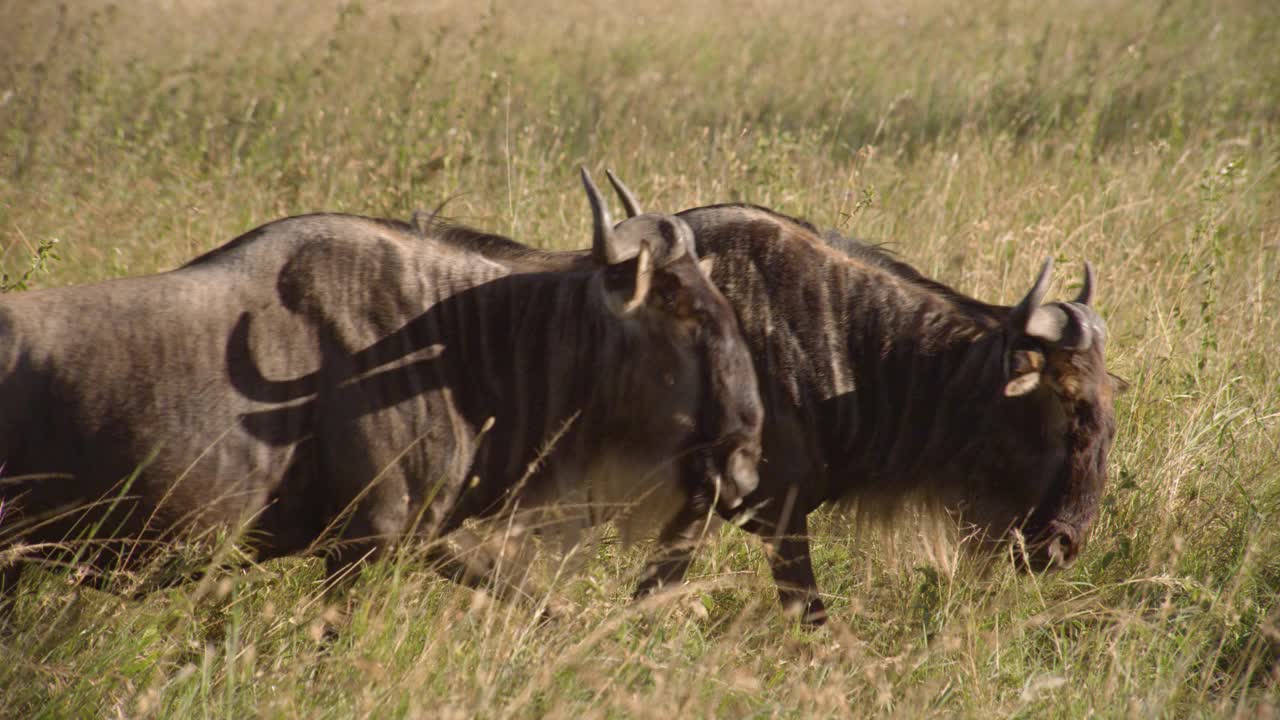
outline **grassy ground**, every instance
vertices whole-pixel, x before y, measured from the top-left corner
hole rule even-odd
[[[35,573],[26,583],[12,632],[0,637],[0,715],[15,717],[207,717],[734,716],[929,715],[1049,717],[1272,716],[1280,668],[1280,126],[1280,7],[1272,2],[1002,2],[986,5],[938,0],[853,5],[805,0],[650,2],[640,14],[573,1],[475,5],[469,2],[329,4],[217,2],[36,3],[0,0],[0,264],[6,288],[64,285],[168,269],[262,222],[289,214],[330,209],[401,218],[450,197],[450,215],[545,246],[585,246],[590,218],[573,174],[578,164],[615,167],[651,207],[668,210],[731,200],[753,201],[891,245],[922,270],[985,300],[1014,302],[1049,253],[1071,268],[1087,257],[1098,266],[1112,369],[1133,383],[1117,405],[1120,427],[1101,518],[1083,558],[1070,572],[1040,579],[965,571],[908,524],[890,535],[860,530],[838,514],[819,519],[816,565],[834,617],[826,630],[806,633],[781,620],[758,546],[728,530],[702,554],[685,598],[639,610],[625,601],[642,553],[606,543],[580,576],[557,589],[578,611],[552,624],[538,624],[526,606],[487,603],[434,577],[410,556],[373,567],[357,582],[346,632],[326,646],[317,631],[335,611],[320,594],[317,561],[279,561],[133,601],[71,587],[62,572]]]

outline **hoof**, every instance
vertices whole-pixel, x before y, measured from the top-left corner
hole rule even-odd
[[[819,598],[814,597],[806,599],[798,599],[784,604],[784,614],[787,618],[798,622],[803,626],[811,628],[821,627],[827,622],[828,616],[824,605]]]

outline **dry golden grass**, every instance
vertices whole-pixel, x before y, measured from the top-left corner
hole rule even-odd
[[[1280,648],[1280,176],[1280,8],[1270,2],[1009,2],[981,8],[971,3],[655,2],[638,11],[561,1],[475,7],[469,2],[328,4],[222,2],[0,3],[0,270],[20,280],[41,247],[59,241],[26,285],[64,285],[168,269],[269,219],[321,209],[400,217],[450,198],[450,215],[548,247],[585,246],[590,218],[573,176],[578,164],[616,167],[649,205],[664,211],[729,200],[751,201],[884,242],[925,272],[983,299],[1010,302],[1024,292],[1043,256],[1098,265],[1112,368],[1133,383],[1118,405],[1120,427],[1101,519],[1080,564],[1058,577],[979,576],[918,542],[919,528],[904,526],[892,543],[833,514],[819,520],[816,565],[834,617],[828,629],[807,633],[782,621],[756,544],[727,531],[704,551],[684,597],[637,609],[626,600],[641,554],[605,544],[581,576],[556,589],[578,611],[547,625],[523,605],[487,604],[433,576],[410,556],[369,568],[353,594],[348,630],[327,647],[314,638],[327,613],[316,561],[280,561],[135,601],[72,589],[58,571],[28,579],[12,631],[0,637],[0,714],[17,717],[266,716],[292,717],[653,716],[1271,716]],[[1059,293],[1077,280],[1060,269]]]

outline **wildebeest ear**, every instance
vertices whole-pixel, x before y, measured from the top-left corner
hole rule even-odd
[[[1040,352],[1033,350],[1017,350],[1010,354],[1008,365],[1008,380],[1003,391],[1006,397],[1016,397],[1027,394],[1039,386],[1041,379],[1040,371],[1044,364],[1044,357]]]
[[[703,257],[698,260],[699,267],[705,275],[709,278],[711,277],[715,263],[713,258],[707,257]]]
[[[624,313],[631,313],[643,305],[651,287],[654,262],[651,248],[648,240],[641,240],[639,251],[636,258],[636,274],[632,296],[623,307]]]
[[[1024,395],[1030,392],[1039,386],[1041,378],[1040,372],[1032,372],[1012,378],[1005,386],[1004,391],[1005,397],[1016,397]]]

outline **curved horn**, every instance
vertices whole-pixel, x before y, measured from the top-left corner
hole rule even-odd
[[[1024,298],[1009,312],[1009,323],[1019,331],[1025,330],[1033,312],[1040,305],[1047,290],[1053,263],[1052,257],[1047,257],[1033,286]]]
[[[597,263],[606,264],[614,264],[618,262],[613,235],[613,225],[608,208],[604,201],[598,188],[594,183],[586,167],[581,167],[581,174],[582,182],[587,194],[591,206],[593,218],[593,231],[592,254],[593,258]]]
[[[1091,302],[1093,294],[1095,282],[1095,273],[1091,262],[1085,261],[1084,265],[1085,273],[1083,283],[1079,293],[1073,302],[1088,306]]]
[[[634,217],[643,213],[634,195],[624,183],[615,175],[611,169],[606,170],[607,177],[617,194],[626,211],[627,217]]]

